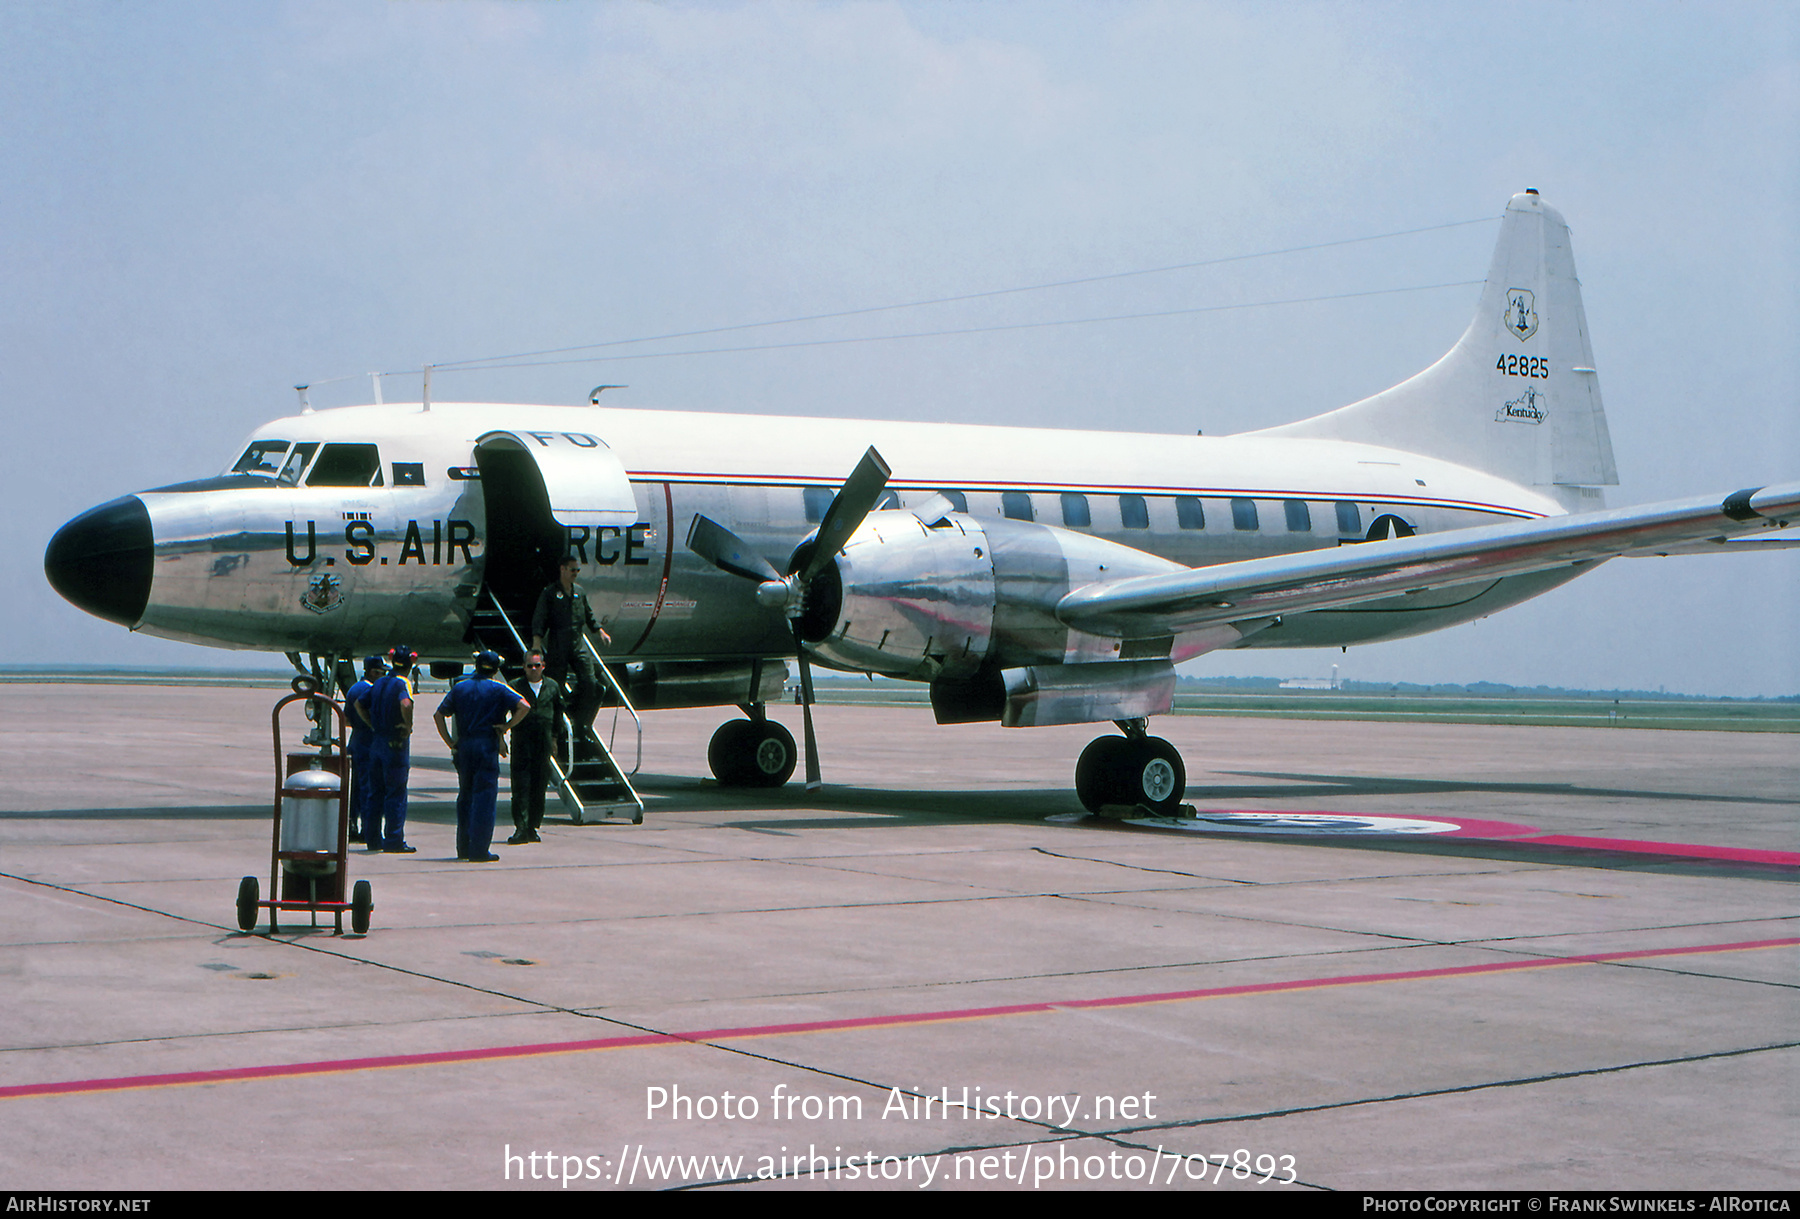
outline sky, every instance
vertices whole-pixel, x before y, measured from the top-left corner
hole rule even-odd
[[[221,471],[260,421],[294,412],[301,381],[319,408],[370,401],[373,369],[388,401],[417,397],[421,365],[731,326],[1234,258],[1226,264],[603,351],[614,356],[753,345],[761,350],[435,374],[434,399],[580,403],[601,382],[617,406],[1221,434],[1312,416],[1388,387],[1437,359],[1467,326],[1507,198],[1531,186],[1568,219],[1621,479],[1609,502],[1626,506],[1800,478],[1800,9],[1790,4],[1105,4],[117,3],[0,5],[0,403],[6,422],[0,664],[265,665],[275,659],[139,637],[67,606],[42,578],[43,547],[60,523],[119,494]],[[1800,694],[1800,552],[1742,557],[1619,560],[1521,608],[1419,639],[1336,652],[1223,652],[1188,666],[1199,673],[1428,682],[1498,682],[1751,696]],[[821,340],[983,328],[979,334],[804,346]],[[1134,322],[1082,319],[1188,309]]]

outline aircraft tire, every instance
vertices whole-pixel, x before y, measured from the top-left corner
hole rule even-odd
[[[1119,781],[1127,802],[1146,806],[1159,815],[1170,815],[1178,809],[1185,794],[1185,765],[1177,749],[1165,739],[1152,737],[1126,742],[1130,747],[1120,758]]]
[[[782,725],[773,721],[765,721],[759,726],[760,730],[753,738],[747,768],[749,786],[774,788],[784,785],[792,775],[797,761],[797,751],[794,738]]]
[[[370,917],[373,907],[371,882],[365,879],[357,881],[353,888],[351,915],[351,923],[353,934],[362,935],[367,933],[370,923]]]
[[[241,881],[237,897],[237,919],[240,930],[246,933],[251,932],[258,922],[260,894],[258,878],[246,875]]]
[[[1075,785],[1077,796],[1090,813],[1096,813],[1105,805],[1127,802],[1121,780],[1123,773],[1121,758],[1131,742],[1121,736],[1101,736],[1090,742],[1079,757],[1075,772]]]
[[[756,736],[756,725],[748,719],[738,719],[725,722],[715,732],[708,746],[708,762],[713,774],[721,784],[728,786],[746,786],[750,780],[749,767]]]

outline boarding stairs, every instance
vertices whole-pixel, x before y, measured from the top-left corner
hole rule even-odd
[[[619,682],[584,634],[580,642],[593,660],[602,688],[602,698],[614,708],[609,743],[596,732],[578,732],[567,714],[563,714],[551,763],[552,779],[563,806],[575,824],[604,822],[642,824],[644,804],[629,779],[642,767],[642,721]],[[512,679],[522,673],[527,644],[517,626],[488,588],[483,587],[470,623],[470,641],[503,657],[503,671]],[[630,715],[636,735],[635,760],[628,772],[615,756],[620,713]]]

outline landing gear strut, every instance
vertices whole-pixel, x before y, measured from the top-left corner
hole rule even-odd
[[[1159,816],[1176,813],[1185,794],[1186,770],[1179,752],[1167,740],[1147,735],[1145,720],[1118,721],[1124,736],[1098,737],[1085,748],[1076,765],[1075,780],[1076,792],[1085,808],[1094,813],[1109,805],[1144,806]]]
[[[713,773],[723,785],[746,787],[778,787],[786,783],[794,771],[798,755],[794,738],[782,725],[763,716],[760,704],[744,708],[750,718],[725,722],[714,734],[708,747],[708,762]]]

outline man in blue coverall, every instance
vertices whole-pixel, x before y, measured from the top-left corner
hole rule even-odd
[[[370,751],[370,798],[363,827],[368,851],[409,854],[417,851],[404,840],[407,788],[410,769],[410,737],[413,727],[413,704],[410,676],[417,655],[403,644],[390,651],[391,672],[374,683],[368,695],[356,704],[357,710],[371,725],[373,736]]]
[[[457,848],[459,861],[490,862],[499,859],[491,850],[497,799],[500,757],[506,753],[506,733],[526,717],[531,704],[495,678],[502,659],[493,651],[484,651],[475,658],[476,676],[453,685],[433,716],[439,733],[452,752],[459,778]],[[453,740],[448,721],[454,714],[457,731]]]
[[[346,691],[344,700],[349,727],[349,749],[352,765],[352,779],[348,839],[352,843],[364,843],[364,829],[368,822],[368,807],[372,780],[370,774],[370,753],[373,737],[373,728],[358,709],[358,704],[366,700],[373,687],[373,683],[385,674],[385,663],[379,655],[365,658],[363,678]]]

